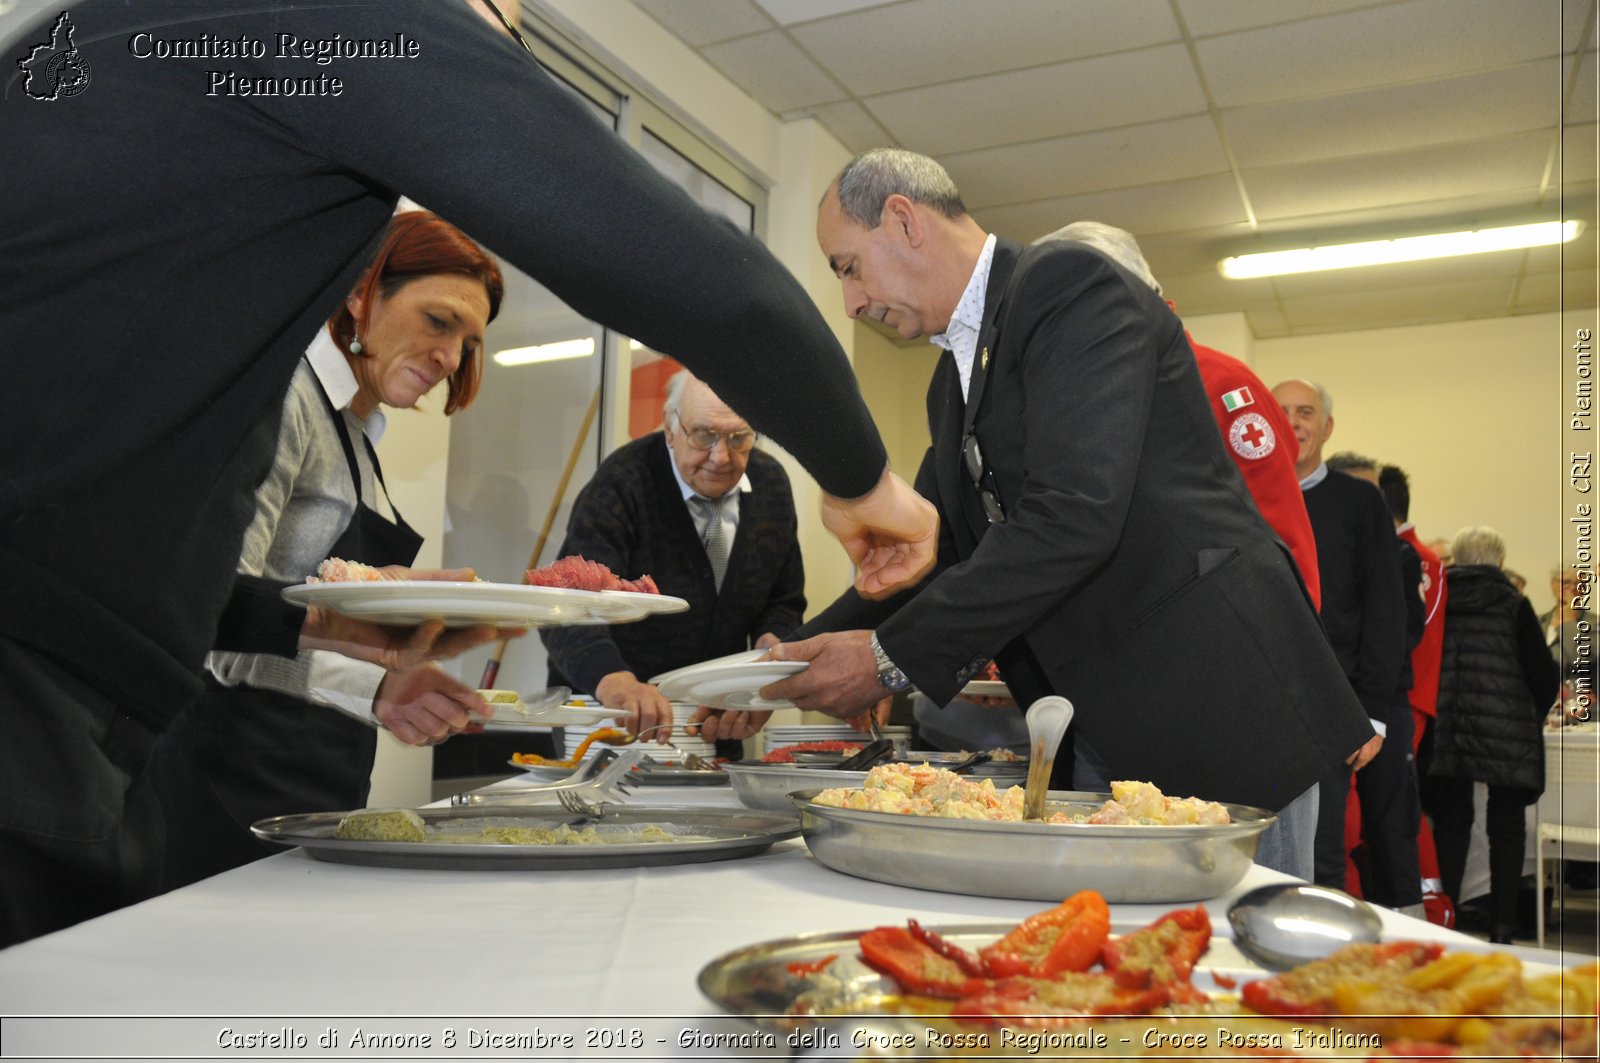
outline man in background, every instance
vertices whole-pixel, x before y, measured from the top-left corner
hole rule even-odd
[[[602,705],[627,711],[630,732],[657,727],[656,740],[667,742],[673,721],[671,704],[648,679],[663,672],[755,647],[766,649],[800,625],[805,608],[804,575],[791,485],[780,462],[755,448],[757,434],[703,382],[684,369],[669,379],[662,429],[626,444],[608,456],[576,498],[558,557],[580,554],[629,579],[649,573],[662,593],[688,600],[690,611],[613,626],[546,628],[539,633],[549,653],[549,682],[592,693]],[[717,753],[737,759],[743,752],[738,740],[722,739]]]
[[[1370,484],[1329,469],[1322,452],[1334,429],[1333,399],[1324,387],[1305,380],[1285,380],[1271,389],[1292,425],[1298,444],[1297,472],[1316,539],[1323,598],[1321,616],[1329,639],[1349,681],[1378,733],[1372,761],[1355,776],[1373,872],[1370,900],[1390,907],[1407,908],[1421,904],[1420,877],[1415,841],[1420,813],[1411,747],[1411,712],[1404,692],[1407,610],[1393,523],[1381,494]],[[1316,882],[1341,889],[1346,880],[1345,810],[1351,774],[1342,767],[1323,778],[1316,850]]]

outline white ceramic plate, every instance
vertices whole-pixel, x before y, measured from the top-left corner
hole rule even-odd
[[[1010,697],[1011,693],[1005,682],[992,680],[976,680],[968,683],[960,691],[961,695],[974,696]]]
[[[661,674],[650,680],[668,699],[724,709],[773,709],[793,707],[788,701],[769,701],[758,696],[760,688],[806,669],[810,662],[762,661],[765,650],[753,650],[696,664]]]
[[[568,695],[566,688],[553,688],[548,692],[528,696],[521,704],[507,703],[491,703],[492,715],[481,724],[486,731],[531,729],[602,725],[625,713],[620,710],[570,704],[565,702]],[[478,691],[487,697],[490,691]]]
[[[352,617],[386,623],[413,624],[436,618],[453,627],[489,624],[505,626],[557,626],[582,623],[620,623],[641,619],[648,615],[686,611],[689,603],[678,597],[630,592],[599,592],[485,582],[405,580],[387,581],[309,583],[285,588],[283,598],[299,606],[322,606]]]

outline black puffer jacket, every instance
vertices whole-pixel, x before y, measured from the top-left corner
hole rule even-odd
[[[1473,565],[1447,568],[1448,589],[1432,774],[1477,780],[1493,785],[1543,791],[1544,782],[1543,719],[1559,688],[1559,673],[1545,645],[1533,608],[1495,566]]]

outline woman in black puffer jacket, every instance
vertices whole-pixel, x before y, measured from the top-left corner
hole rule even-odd
[[[1509,943],[1514,930],[1525,843],[1525,810],[1544,789],[1543,719],[1558,694],[1560,678],[1532,606],[1503,575],[1504,542],[1492,528],[1465,528],[1453,538],[1454,565],[1446,570],[1448,588],[1437,716],[1427,790],[1444,889],[1458,904],[1474,813],[1473,783],[1488,784],[1486,827],[1490,850],[1492,942]]]

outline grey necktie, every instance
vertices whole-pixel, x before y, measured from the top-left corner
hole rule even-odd
[[[726,526],[723,520],[721,502],[696,495],[691,500],[706,518],[704,544],[712,569],[715,587],[720,591],[727,566],[729,554]]]

